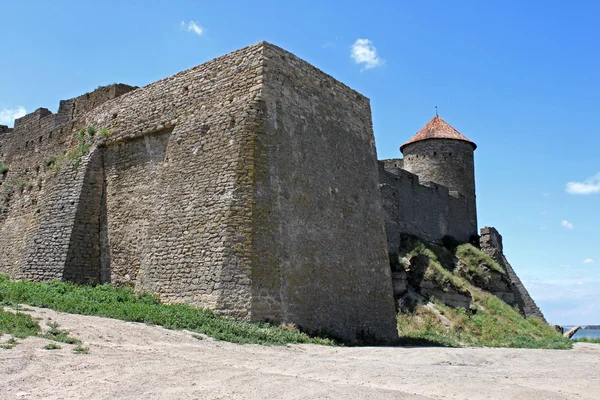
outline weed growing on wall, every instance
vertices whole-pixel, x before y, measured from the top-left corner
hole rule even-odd
[[[105,128],[101,128],[98,132],[98,136],[102,138],[107,138],[111,136],[112,134],[112,133],[109,129]]]
[[[7,164],[2,160],[0,160],[0,175],[6,175],[9,170],[9,168]]]

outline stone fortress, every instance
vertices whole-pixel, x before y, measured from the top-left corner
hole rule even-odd
[[[405,158],[377,161],[369,99],[288,52],[263,41],[140,88],[120,84],[110,85],[73,99],[61,101],[57,114],[43,108],[16,120],[13,129],[0,125],[0,239],[0,273],[19,279],[125,284],[158,295],[162,301],[210,308],[221,314],[255,321],[292,322],[307,331],[329,333],[353,342],[366,335],[386,342],[397,337],[395,295],[390,264],[397,255],[401,234],[410,234],[438,243],[449,236],[460,242],[478,242],[473,153],[476,145],[437,116],[401,148]],[[514,290],[514,301],[526,315],[542,315],[502,255],[501,237],[492,227],[482,230],[481,245],[507,268]]]

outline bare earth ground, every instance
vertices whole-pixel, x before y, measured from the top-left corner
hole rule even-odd
[[[578,343],[572,351],[467,348],[463,349],[429,348],[342,348],[308,345],[273,347],[234,344],[193,338],[191,333],[109,319],[60,313],[45,309],[35,309],[32,315],[55,321],[90,348],[88,355],[72,354],[73,345],[61,344],[63,349],[50,351],[41,349],[49,341],[38,338],[28,338],[11,350],[0,350],[0,399],[262,399],[266,398],[291,399],[600,399],[600,345]]]

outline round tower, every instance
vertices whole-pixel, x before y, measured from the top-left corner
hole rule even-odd
[[[419,176],[419,181],[430,181],[448,187],[451,192],[457,192],[463,195],[467,204],[467,212],[469,221],[468,228],[469,236],[477,235],[477,222],[474,165],[474,152],[476,144],[460,133],[437,115],[429,122],[407,142],[399,148],[404,157],[403,166],[405,170]]]

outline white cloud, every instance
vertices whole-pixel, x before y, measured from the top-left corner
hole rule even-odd
[[[600,193],[600,172],[595,175],[587,179],[583,182],[571,182],[567,183],[566,187],[566,191],[571,194],[577,194],[584,195]]]
[[[573,229],[574,227],[574,225],[570,222],[567,220],[563,220],[560,225],[568,229]]]
[[[181,28],[187,30],[188,32],[192,32],[198,35],[199,36],[203,35],[204,31],[204,28],[196,23],[195,21],[189,21],[187,24],[185,21],[181,21]]]
[[[15,119],[20,118],[26,115],[26,111],[24,107],[19,106],[13,109],[6,109],[0,110],[0,125],[5,125],[12,126]]]
[[[364,68],[361,70],[366,70],[381,66],[386,62],[377,55],[377,51],[375,47],[372,42],[368,39],[357,39],[351,47],[351,56],[354,61],[358,64],[364,64]]]
[[[541,225],[540,230],[545,230],[548,228],[546,226],[542,226]]]
[[[589,258],[586,259],[582,262],[585,264],[590,264],[596,262],[593,259]]]

